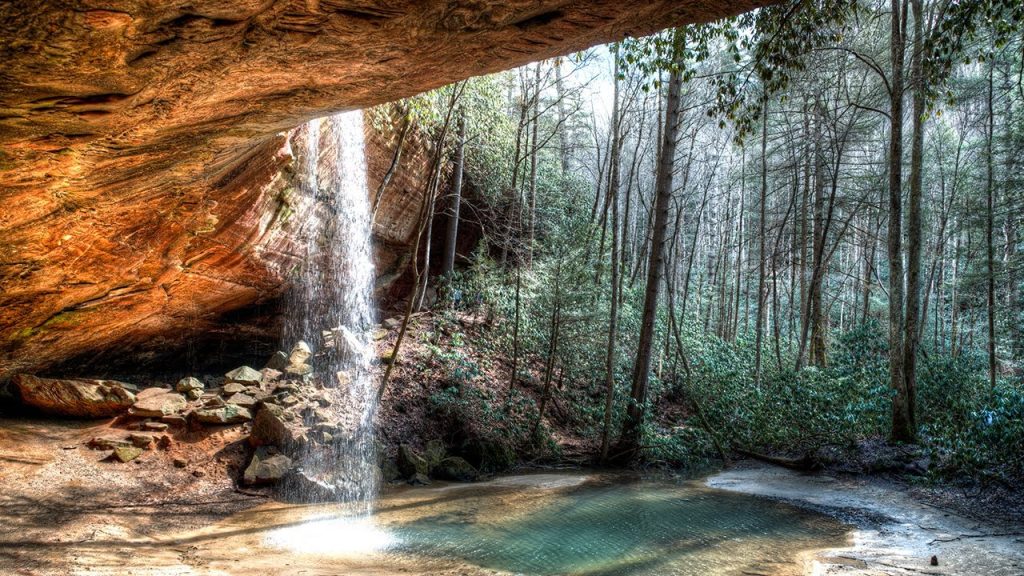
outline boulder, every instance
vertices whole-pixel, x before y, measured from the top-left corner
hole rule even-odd
[[[300,340],[292,348],[288,357],[288,365],[292,365],[295,366],[305,364],[312,354],[310,346],[305,342]]]
[[[193,414],[195,419],[200,422],[206,424],[233,424],[245,422],[251,420],[252,416],[248,409],[229,403],[223,407],[212,409],[202,409],[196,410]]]
[[[271,404],[262,404],[257,410],[253,419],[252,428],[248,442],[254,447],[269,445],[285,448],[289,447],[296,441],[297,437],[293,428],[284,418],[284,410],[279,406]]]
[[[289,355],[282,351],[276,351],[267,362],[264,368],[264,371],[268,370],[273,370],[279,372],[283,371],[289,365]]]
[[[144,451],[139,447],[129,446],[115,448],[111,457],[113,459],[125,463],[138,458]]]
[[[471,463],[475,464],[478,469],[484,472],[499,472],[509,469],[516,461],[516,454],[511,444],[507,441],[498,437],[487,437],[478,436],[467,439],[463,444],[461,450],[457,450]]]
[[[262,373],[248,366],[242,366],[225,374],[225,377],[229,383],[233,382],[245,384],[258,383],[262,380]]]
[[[141,399],[136,401],[132,407],[130,413],[135,416],[144,417],[152,417],[159,418],[177,413],[185,409],[187,405],[185,397],[180,394],[167,391],[161,394],[155,393],[145,396]]]
[[[397,466],[403,477],[412,477],[418,474],[426,476],[429,472],[429,466],[427,460],[417,453],[408,444],[403,444],[399,446],[397,461]]]
[[[78,418],[104,418],[118,415],[128,410],[135,401],[132,385],[111,380],[59,379],[49,379],[26,375],[14,376],[13,383],[17,388],[24,403],[50,414]]]
[[[340,499],[337,489],[330,485],[309,476],[302,469],[297,469],[288,474],[285,478],[283,484],[284,488],[283,493],[288,496],[303,502],[336,502]]]
[[[334,346],[343,357],[351,357],[359,354],[367,345],[360,336],[345,326],[341,326],[331,331],[331,340]]]
[[[401,474],[394,459],[388,458],[384,458],[380,465],[381,476],[384,481],[389,483],[401,479]]]
[[[446,450],[444,444],[439,440],[432,440],[427,442],[424,452],[424,456],[428,463],[431,469],[440,464],[440,462],[446,457]]]
[[[286,366],[284,372],[291,375],[304,376],[312,373],[312,368],[306,363],[312,354],[311,350],[308,344],[303,341],[299,341],[292,349],[288,357],[288,361]]]
[[[313,371],[312,367],[307,364],[300,364],[296,365],[290,365],[286,368],[285,373],[296,376],[305,376],[311,374]]]
[[[264,485],[277,483],[288,473],[292,465],[291,459],[281,454],[271,452],[265,446],[257,449],[243,475],[243,482],[248,485]]]
[[[187,394],[198,390],[198,395],[201,395],[203,390],[205,390],[205,386],[203,382],[196,378],[192,377],[186,377],[178,381],[175,387],[175,390],[180,393]]]
[[[440,461],[438,465],[434,467],[432,473],[435,478],[463,482],[471,482],[479,479],[479,474],[475,467],[474,467],[461,457],[447,457]]]

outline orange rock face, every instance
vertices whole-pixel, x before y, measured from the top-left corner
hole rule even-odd
[[[761,0],[596,0],[573,2],[562,0],[171,0],[164,2],[120,0],[104,3],[37,0],[0,4],[0,246],[0,382],[16,372],[40,370],[71,359],[119,356],[137,358],[188,345],[192,335],[213,333],[236,339],[272,334],[276,328],[252,306],[279,297],[285,281],[277,271],[289,256],[289,239],[278,225],[291,157],[286,153],[286,132],[308,119],[336,111],[379,104],[468,77],[687,22],[706,21],[768,3]],[[374,232],[379,241],[378,270],[391,276],[404,265],[410,222],[397,193],[385,198]],[[386,136],[370,138],[371,191],[390,159]],[[256,311],[233,320],[224,316],[241,309]],[[404,176],[412,189],[415,172]]]

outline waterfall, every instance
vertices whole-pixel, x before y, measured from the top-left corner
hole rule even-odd
[[[305,252],[295,273],[284,334],[285,350],[302,339],[311,347],[314,372],[306,377],[329,402],[323,408],[335,423],[326,435],[321,432],[296,459],[303,477],[311,481],[288,488],[306,500],[319,497],[301,493],[315,486],[352,507],[356,513],[369,514],[377,488],[377,468],[374,434],[376,391],[370,368],[375,353],[370,332],[374,325],[373,287],[375,278],[372,251],[362,111],[353,111],[311,121],[297,131],[292,147],[297,157],[296,196],[292,201],[298,213],[309,216],[300,224],[299,235]]]

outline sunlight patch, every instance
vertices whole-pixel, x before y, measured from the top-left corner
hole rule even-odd
[[[268,534],[266,541],[270,546],[300,553],[330,555],[354,555],[367,554],[384,551],[398,544],[399,540],[389,531],[380,527],[369,517],[350,517],[328,516],[311,519],[298,525],[277,529]]]

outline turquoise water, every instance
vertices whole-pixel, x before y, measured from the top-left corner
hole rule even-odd
[[[539,575],[622,575],[709,576],[721,574],[772,574],[801,572],[797,554],[801,550],[843,545],[846,528],[832,519],[780,503],[743,495],[710,490],[694,484],[644,481],[623,481],[590,482],[556,491],[537,491],[535,501],[524,488],[513,498],[503,500],[501,490],[479,492],[432,506],[428,515],[389,527],[398,541],[392,552],[447,559],[458,559],[483,568],[515,574]]]

